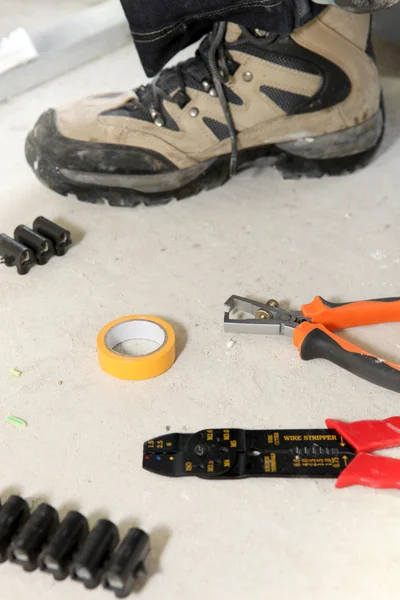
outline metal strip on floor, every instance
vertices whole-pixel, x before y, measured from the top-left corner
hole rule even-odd
[[[55,78],[99,57],[125,46],[131,42],[131,36],[127,22],[120,4],[114,0],[108,0],[103,3],[86,9],[67,19],[50,30],[34,36],[32,41],[39,54],[38,58],[7,71],[0,76],[0,103]]]

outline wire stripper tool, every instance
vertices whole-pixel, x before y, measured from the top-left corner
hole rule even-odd
[[[400,392],[400,365],[379,358],[336,335],[334,331],[353,327],[400,321],[400,298],[390,298],[344,303],[335,303],[329,302],[318,296],[310,303],[302,306],[300,311],[284,311],[275,300],[270,300],[265,304],[237,296],[230,296],[225,305],[224,330],[231,333],[268,334],[282,334],[292,338],[295,346],[299,349],[301,358],[307,360],[323,358],[372,383],[396,392]],[[233,314],[247,313],[254,318],[233,318]]]
[[[377,450],[400,446],[400,416],[381,421],[367,420],[348,423],[330,419],[325,420],[328,429],[294,430],[207,429],[193,434],[187,433],[168,434],[152,439],[144,444],[143,468],[153,473],[172,477],[193,476],[210,479],[226,479],[252,477],[319,478],[337,478],[336,487],[340,488],[358,485],[375,488],[389,488],[400,489],[400,460],[370,453]]]

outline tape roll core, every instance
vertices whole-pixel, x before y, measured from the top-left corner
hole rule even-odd
[[[151,317],[139,315],[135,316],[123,317],[106,325],[99,334],[97,340],[99,363],[103,370],[114,377],[127,380],[144,380],[163,374],[173,365],[176,359],[176,346],[174,329],[168,323],[156,317]],[[149,340],[157,344],[158,348],[151,353],[140,356],[127,356],[115,350],[116,346],[127,341],[136,339]]]
[[[156,351],[163,346],[166,340],[166,332],[161,326],[151,321],[145,320],[134,320],[130,321],[125,321],[113,326],[107,333],[105,337],[105,344],[108,349],[122,356],[126,356],[125,354],[119,353],[114,349],[120,344],[132,340],[148,340],[156,343],[158,347]],[[142,355],[147,356],[148,354]]]

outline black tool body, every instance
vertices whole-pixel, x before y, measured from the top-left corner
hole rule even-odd
[[[232,429],[207,429],[194,434],[169,434],[158,437],[145,443],[144,447],[143,468],[154,473],[174,477],[195,475],[204,478],[283,477],[308,477],[337,478],[340,473],[356,455],[355,451],[335,430],[329,429],[295,430],[254,430]]]

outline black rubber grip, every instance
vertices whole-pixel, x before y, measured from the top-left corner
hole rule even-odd
[[[375,357],[346,350],[329,335],[319,329],[313,329],[304,339],[301,346],[300,355],[303,360],[310,360],[318,358],[325,359],[352,373],[357,376],[379,386],[395,392],[400,392],[400,371],[379,359]]]
[[[360,301],[345,302],[341,303],[337,303],[328,301],[321,297],[320,298],[321,300],[326,307],[334,309],[335,308],[352,304],[359,302]],[[400,301],[400,297],[389,297],[387,298],[369,299],[361,302],[378,302],[387,303],[396,302]]]

